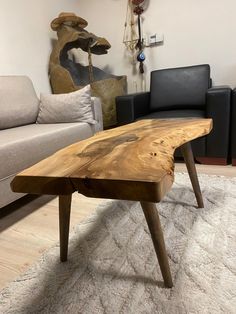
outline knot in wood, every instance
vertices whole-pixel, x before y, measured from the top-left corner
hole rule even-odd
[[[153,156],[157,156],[157,153],[155,152],[150,152],[150,155]]]

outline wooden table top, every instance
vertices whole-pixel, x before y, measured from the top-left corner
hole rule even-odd
[[[175,149],[185,143],[209,133],[212,128],[212,119],[164,119],[162,120],[141,120],[137,122],[101,132],[85,140],[78,142],[58,151],[54,154],[20,173],[13,179],[11,186],[13,191],[32,194],[41,194],[64,195],[78,191],[86,196],[93,197],[136,200],[142,201],[159,202],[170,188],[174,180],[174,160],[173,156]]]

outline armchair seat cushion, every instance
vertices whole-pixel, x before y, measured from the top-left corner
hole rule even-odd
[[[165,111],[153,112],[138,119],[152,119],[179,118],[192,118],[190,117],[197,118],[205,118],[205,111],[199,110],[191,110],[188,109],[184,110],[171,110]]]

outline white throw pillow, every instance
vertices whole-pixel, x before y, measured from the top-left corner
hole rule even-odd
[[[82,122],[86,122],[91,124],[95,124],[94,115],[93,115],[91,95],[91,89],[89,84],[83,88],[74,92],[63,94],[40,94],[40,102],[39,111],[36,123],[42,124],[59,123]]]

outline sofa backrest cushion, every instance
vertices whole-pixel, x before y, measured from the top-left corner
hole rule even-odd
[[[9,128],[28,124],[35,123],[38,114],[39,106],[39,99],[38,99],[31,81],[28,77],[24,76],[0,76],[0,129],[5,129]]]
[[[179,109],[199,109],[203,108],[206,102],[206,94],[207,90],[210,86],[210,66],[206,64],[177,68],[158,70],[151,72],[150,103],[150,111]]]

